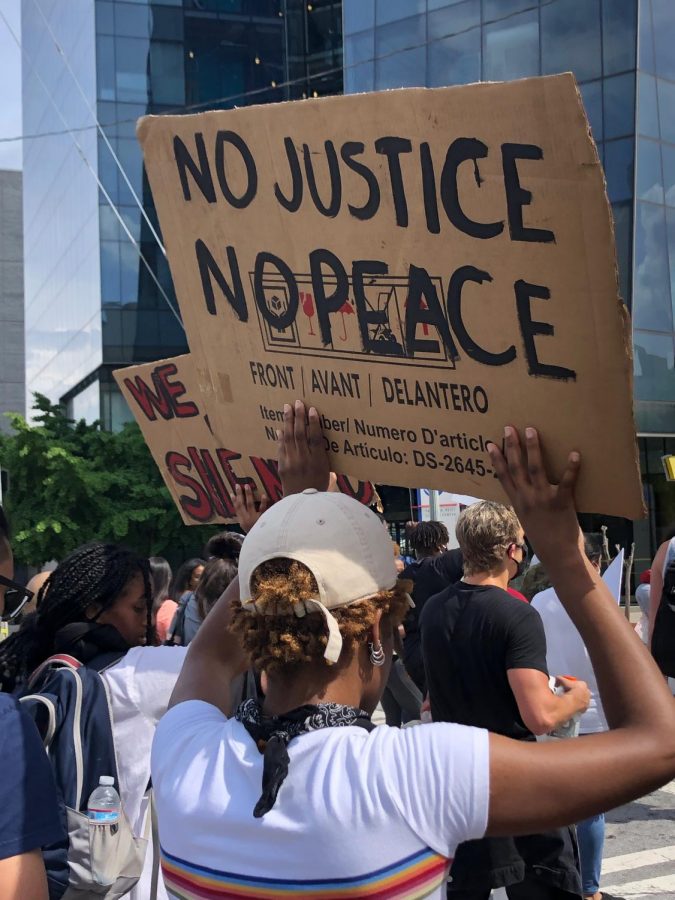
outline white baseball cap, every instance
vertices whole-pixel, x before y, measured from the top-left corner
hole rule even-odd
[[[392,588],[396,584],[397,575],[391,538],[376,515],[356,500],[340,493],[309,490],[286,497],[267,510],[250,531],[243,544],[239,560],[240,598],[244,609],[265,614],[265,608],[258,609],[252,598],[251,577],[255,569],[266,561],[279,558],[288,558],[304,564],[312,573],[318,585],[318,597],[295,603],[295,616],[302,617],[309,611],[320,611],[325,618],[328,630],[328,642],[324,656],[329,663],[337,663],[342,647],[342,638],[336,620],[328,610],[353,604]]]

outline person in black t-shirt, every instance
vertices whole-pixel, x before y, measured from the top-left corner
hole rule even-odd
[[[428,599],[448,586],[460,580],[463,572],[462,555],[460,549],[446,550],[449,536],[446,526],[442,523],[435,521],[424,521],[418,523],[410,534],[409,543],[417,558],[402,571],[400,578],[413,581],[412,596],[415,606],[407,616],[404,624],[405,634],[403,641],[403,660],[406,670],[422,693],[426,694],[426,684],[419,630],[419,617]]]
[[[535,610],[506,593],[509,580],[521,574],[528,554],[523,530],[513,510],[498,503],[484,501],[464,510],[459,519],[456,533],[464,559],[464,580],[447,588],[427,601],[420,620],[421,642],[433,719],[477,726],[515,739],[531,741],[587,708],[590,696],[586,684],[560,678],[566,694],[558,696],[550,692],[546,662],[546,642],[541,619]],[[581,895],[577,846],[571,827],[519,838],[486,838],[461,844],[456,853],[447,894],[454,900],[487,900],[492,888],[505,886],[510,900],[560,900]]]

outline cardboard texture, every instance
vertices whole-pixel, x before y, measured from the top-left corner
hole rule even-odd
[[[320,409],[335,471],[394,485],[432,488],[504,500],[485,448],[489,439],[501,443],[504,424],[539,427],[552,475],[559,478],[571,448],[584,455],[576,502],[581,511],[640,518],[643,505],[632,412],[632,364],[629,318],[619,297],[612,224],[603,175],[574,78],[570,74],[509,83],[395,91],[303,101],[184,116],[145,117],[138,132],[193,358],[199,362],[200,391],[209,393],[210,424],[217,435],[234,435],[241,455],[273,458],[282,404],[298,397]]]
[[[174,358],[117,370],[113,373],[118,385],[137,421],[155,461],[185,524],[189,525],[236,522],[232,500],[236,484],[251,484],[259,496],[264,492],[275,502],[282,496],[275,451],[269,459],[242,454],[236,450],[235,429],[230,430],[232,441],[219,441],[211,431],[209,413],[209,393],[198,373],[190,353]],[[341,490],[368,504],[373,498],[372,485],[340,475],[338,481]]]

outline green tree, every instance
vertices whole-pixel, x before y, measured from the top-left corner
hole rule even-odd
[[[120,433],[104,432],[97,423],[74,422],[44,396],[35,394],[35,424],[29,424],[21,415],[9,415],[14,434],[0,436],[0,467],[9,472],[9,487],[4,502],[12,527],[12,543],[17,561],[38,566],[52,559],[59,560],[78,546],[92,540],[122,542],[143,555],[164,555],[174,564],[186,556],[200,551],[204,543],[217,529],[213,527],[188,527],[184,525],[136,424],[127,424]]]

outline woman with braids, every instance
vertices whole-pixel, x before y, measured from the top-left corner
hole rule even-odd
[[[417,558],[402,571],[401,577],[413,582],[412,596],[415,606],[408,614],[404,623],[405,633],[403,641],[403,662],[407,672],[423,695],[427,692],[419,629],[419,617],[426,602],[429,598],[462,578],[463,570],[462,554],[459,549],[447,550],[449,535],[445,525],[437,521],[420,521],[412,530],[409,537],[409,543]]]
[[[675,776],[675,703],[646,649],[635,636],[580,547],[573,493],[579,469],[579,453],[571,454],[559,486],[547,479],[536,432],[528,428],[525,452],[515,429],[505,429],[505,455],[490,443],[491,463],[591,653],[612,731],[580,740],[542,744],[510,740],[477,728],[440,722],[403,729],[371,726],[370,717],[388,678],[396,629],[409,604],[404,585],[397,581],[389,537],[371,512],[344,495],[327,493],[328,464],[317,413],[285,406],[279,455],[280,475],[286,496],[259,519],[247,536],[240,555],[239,574],[207,618],[190,647],[167,714],[156,731],[152,764],[165,882],[174,897],[273,898],[443,898],[449,865],[459,842],[489,835],[529,834],[584,818],[648,792]],[[262,704],[251,699],[232,709],[229,688],[250,661],[265,671],[268,691]],[[607,765],[620,755],[625,765]]]
[[[101,674],[107,685],[113,713],[113,733],[118,763],[119,791],[124,809],[137,837],[144,834],[146,809],[143,800],[150,778],[150,751],[156,725],[166,708],[185,656],[183,648],[154,647],[154,630],[152,620],[152,592],[149,561],[117,545],[96,542],[80,547],[63,560],[51,574],[40,592],[37,612],[25,619],[19,631],[0,644],[0,676],[3,690],[15,690],[46,659],[55,653],[68,653],[84,664],[103,659],[118,660]],[[130,897],[148,898],[153,856],[150,850],[146,855],[144,874]],[[158,897],[167,897],[162,885]]]

